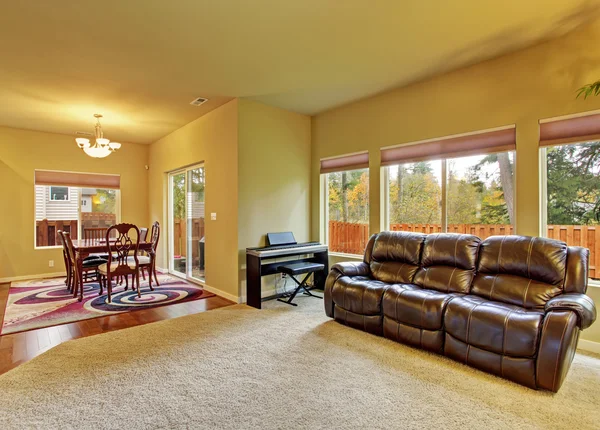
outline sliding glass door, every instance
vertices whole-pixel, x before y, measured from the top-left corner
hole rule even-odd
[[[205,173],[204,165],[198,165],[177,171],[169,174],[169,271],[174,274],[185,278],[204,282],[205,278]]]

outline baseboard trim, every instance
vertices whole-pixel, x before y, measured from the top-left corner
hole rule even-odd
[[[194,280],[188,280],[184,278],[180,278],[190,282],[200,285],[204,289],[217,295],[232,301],[236,303],[241,303],[240,297],[231,294],[223,291],[219,289],[206,284],[206,283]],[[156,267],[157,271],[164,273],[168,273],[168,269],[163,268],[159,267]],[[171,276],[176,276],[175,274]]]
[[[269,289],[265,289],[261,290],[261,298],[272,297],[278,294],[280,292],[275,288],[271,288]],[[248,296],[244,295],[240,297],[240,303],[246,303],[247,301],[247,297]],[[293,291],[293,288],[289,290],[289,292]]]
[[[600,343],[583,339],[579,339],[578,346],[577,344],[577,349],[580,349],[586,351],[595,353],[600,354]]]
[[[0,278],[0,283],[5,283],[9,282],[29,280],[45,278],[50,278],[61,277],[66,276],[66,272],[57,272],[40,274],[11,277]]]
[[[217,295],[232,301],[236,303],[242,303],[239,297],[223,291],[217,288],[209,286],[210,285],[203,284],[204,289]]]

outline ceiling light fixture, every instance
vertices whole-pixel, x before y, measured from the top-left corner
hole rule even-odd
[[[121,147],[121,144],[116,142],[112,142],[108,139],[103,137],[102,127],[100,123],[101,114],[93,114],[97,121],[95,128],[95,141],[91,144],[89,139],[80,137],[75,139],[78,146],[80,148],[89,156],[95,158],[104,158],[117,150]]]

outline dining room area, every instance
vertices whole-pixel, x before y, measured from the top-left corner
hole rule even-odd
[[[148,145],[125,144],[108,159],[90,158],[73,140],[55,135],[45,135],[56,142],[55,149],[70,155],[58,161],[39,153],[38,136],[34,136],[35,149],[29,158],[15,157],[14,172],[28,171],[33,173],[32,183],[24,184],[16,179],[8,191],[32,196],[32,207],[15,198],[13,206],[21,205],[18,210],[3,214],[3,224],[14,226],[5,230],[3,245],[8,246],[13,233],[15,246],[0,261],[5,276],[12,270],[27,273],[22,276],[0,277],[0,374],[48,349],[68,340],[205,311],[235,303],[211,291],[206,286],[207,261],[205,211],[205,169],[202,163],[165,172],[164,216],[150,219],[147,165]],[[32,132],[19,130],[17,137],[23,146]]]

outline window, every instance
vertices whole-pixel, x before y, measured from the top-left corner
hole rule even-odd
[[[327,243],[331,252],[362,255],[369,237],[369,170],[361,169],[330,173],[325,175],[326,192],[327,198],[326,204],[327,216]]]
[[[58,230],[69,232],[73,239],[86,238],[91,234],[91,229],[106,228],[119,222],[120,204],[120,177],[116,175],[108,175],[45,171],[35,171],[35,247],[59,246],[60,242],[57,237]]]
[[[494,235],[512,234],[514,221],[514,165],[515,131],[513,126],[496,130],[475,133],[382,149],[381,155],[384,168],[383,229],[389,230],[422,232],[426,234],[444,232],[471,234],[484,238]]]
[[[205,283],[206,275],[206,249],[205,206],[206,172],[204,165],[200,164],[169,173],[168,234],[168,263],[170,272],[179,276]]]
[[[344,156],[321,160],[322,193],[323,201],[322,206],[323,210],[322,217],[323,222],[322,235],[322,241],[328,244],[330,252],[358,255],[363,255],[369,236],[369,186],[368,153],[364,152]]]
[[[57,246],[61,243],[57,239],[57,232],[61,230],[69,232],[72,239],[86,238],[86,230],[94,228],[106,228],[118,222],[118,214],[119,194],[118,190],[106,189],[97,189],[70,187],[59,187],[35,185],[36,205],[35,211],[36,215],[36,247]],[[61,199],[45,198],[53,193],[58,188],[63,188],[67,190],[65,194],[72,195],[72,199]]]
[[[52,201],[68,201],[69,199],[69,188],[67,187],[60,187],[52,186],[50,187],[49,196],[49,200]]]
[[[542,172],[543,214],[544,225],[542,234],[548,237],[563,241],[572,246],[582,246],[592,250],[590,257],[590,277],[594,279],[600,279],[600,272],[597,268],[600,263],[599,257],[594,251],[600,242],[600,140],[582,143],[553,146],[542,148],[542,161],[544,168]]]
[[[514,223],[514,152],[504,152],[500,153],[456,158],[446,160],[447,179],[447,215],[448,231],[465,232],[470,232],[468,225],[476,225],[477,234],[487,237],[493,234],[510,234]]]
[[[441,232],[442,217],[441,212],[441,199],[442,183],[441,160],[424,162],[410,163],[388,167],[389,189],[388,199],[389,203],[389,229],[393,230],[434,232],[430,228]]]
[[[428,233],[448,232],[474,234],[483,238],[499,234],[508,234],[512,233],[514,192],[514,152],[504,152],[503,153],[463,157],[440,160],[401,164],[387,167],[388,213],[388,222],[387,229],[398,231],[414,231]]]
[[[545,120],[540,120],[540,138],[542,230],[541,235],[566,242],[570,246],[580,246],[590,249],[589,274],[590,278],[600,281],[600,252],[598,252],[600,241],[600,114],[585,114],[566,118]]]

